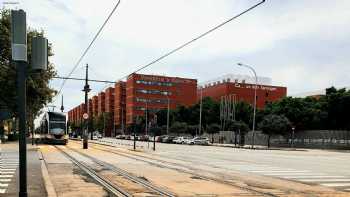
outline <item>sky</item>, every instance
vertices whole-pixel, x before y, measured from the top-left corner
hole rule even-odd
[[[267,0],[264,4],[174,54],[144,70],[140,73],[196,78],[200,83],[229,73],[251,75],[250,71],[236,65],[239,61],[254,67],[258,75],[272,78],[272,84],[287,87],[288,95],[292,95],[326,88],[331,86],[346,87],[350,85],[349,53],[350,49],[350,0]],[[115,81],[131,73],[137,69],[231,17],[259,2],[258,0],[121,0],[121,3],[94,44],[72,76],[82,78],[85,74],[84,67],[87,62],[90,68],[90,78]],[[43,29],[49,41],[53,46],[54,56],[49,59],[56,67],[59,76],[67,76],[117,2],[117,0],[0,0],[0,7],[24,9],[27,14],[28,26],[35,29]],[[63,89],[65,109],[68,110],[84,101],[83,81],[67,81]],[[107,85],[90,82],[91,89],[90,97],[102,90]],[[49,85],[57,90],[63,81],[54,79]],[[53,104],[59,108],[61,100],[60,95]],[[3,4],[4,2],[20,2],[16,5]]]

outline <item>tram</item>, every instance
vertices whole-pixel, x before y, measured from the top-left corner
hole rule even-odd
[[[40,139],[41,142],[51,144],[61,144],[66,145],[68,141],[67,128],[66,116],[64,113],[56,112],[45,112],[42,119],[40,123],[39,133]]]

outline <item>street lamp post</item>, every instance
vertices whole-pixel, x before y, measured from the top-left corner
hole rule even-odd
[[[198,135],[201,135],[202,121],[202,92],[203,88],[201,86],[200,90],[201,94],[200,92],[200,111],[199,120],[199,124]]]
[[[170,107],[170,100],[168,94],[167,97],[167,136],[169,133],[169,121]]]
[[[295,127],[292,127],[292,138],[291,147],[294,148],[294,137],[295,131]]]
[[[254,148],[255,132],[255,125],[256,109],[257,93],[257,77],[256,72],[252,66],[251,68],[251,66],[240,63],[236,64],[239,66],[245,67],[249,69],[254,73],[255,79],[254,97],[253,116],[252,134],[252,149]]]

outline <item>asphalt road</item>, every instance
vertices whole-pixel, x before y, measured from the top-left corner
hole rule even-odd
[[[210,146],[183,145],[156,143],[157,152],[152,152],[153,143],[141,142],[137,142],[138,149],[142,149],[153,155],[165,158],[188,162],[196,166],[200,166],[204,169],[215,169],[215,171],[229,174],[230,172],[234,173],[238,172],[247,175],[254,175],[296,182],[311,185],[315,185],[332,188],[350,193],[350,152],[343,151],[313,150],[298,150],[294,151],[286,150],[257,150],[230,148]],[[100,143],[106,143],[124,147],[132,148],[133,141],[125,140],[120,140],[109,138],[104,138],[99,140]]]

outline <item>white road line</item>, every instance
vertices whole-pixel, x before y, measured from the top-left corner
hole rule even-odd
[[[6,191],[6,189],[0,189],[0,194],[4,194]]]
[[[314,178],[345,178],[345,176],[336,176],[328,175],[330,176],[326,175],[288,175],[290,176],[286,175],[288,176],[281,176],[281,178],[290,179],[298,179],[307,178],[305,179],[311,178],[309,179]]]
[[[11,179],[0,179],[0,182],[4,183],[5,182],[11,182]]]
[[[10,168],[8,169],[0,169],[0,173],[2,171],[16,171],[16,169],[14,168]]]
[[[0,187],[8,187],[9,184],[4,184],[0,183]]]
[[[350,183],[324,183],[319,185],[330,187],[339,187],[350,186]]]
[[[3,171],[4,172],[0,171],[0,175],[3,174],[14,174],[16,172],[12,172],[8,171],[7,172]]]
[[[277,170],[273,171],[269,170],[263,171],[265,170],[258,170],[254,171],[250,171],[250,172],[259,173],[306,173],[311,171],[300,171],[286,170],[282,171],[284,170]]]
[[[272,176],[289,176],[287,175],[294,176],[302,175],[305,176],[311,176],[316,175],[321,176],[325,174],[320,173],[304,172],[306,173],[290,172],[280,173],[276,172],[278,173],[266,173],[263,175]]]
[[[0,178],[9,178],[13,177],[13,175],[0,175]]]
[[[350,179],[298,179],[298,181],[307,182],[325,182],[329,183],[336,182],[350,182]]]

